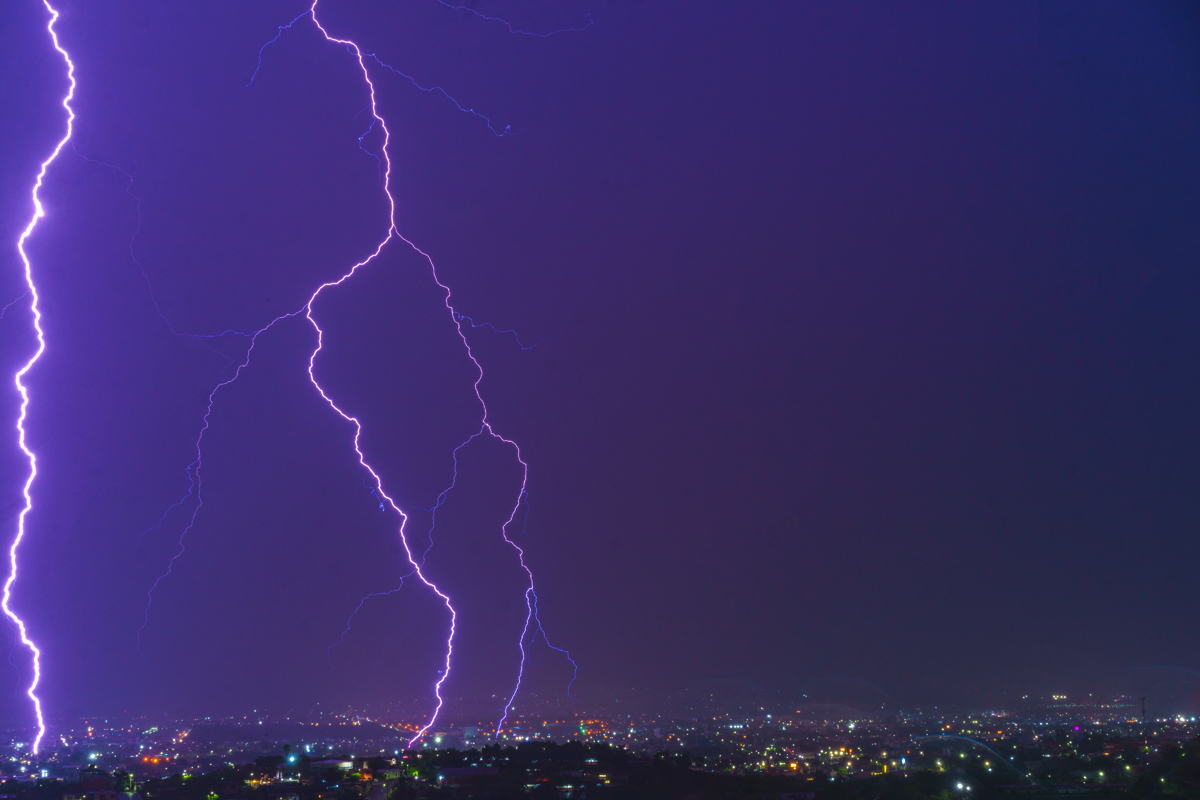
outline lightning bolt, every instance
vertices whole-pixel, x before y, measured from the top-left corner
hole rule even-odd
[[[248,364],[258,337],[285,319],[303,315],[317,335],[317,343],[309,357],[307,371],[312,385],[335,413],[355,428],[352,443],[359,465],[371,476],[364,484],[379,501],[381,510],[393,510],[400,518],[398,534],[411,570],[395,589],[366,595],[351,615],[341,639],[330,648],[342,643],[351,621],[369,598],[399,592],[405,578],[415,577],[441,600],[450,616],[444,662],[433,688],[437,703],[427,721],[408,742],[408,748],[416,744],[435,723],[445,703],[441,690],[450,675],[458,615],[449,596],[422,572],[426,555],[432,544],[433,526],[429,533],[429,545],[417,560],[407,534],[409,516],[384,488],[382,477],[365,457],[360,444],[364,424],[340,408],[317,379],[313,371],[324,344],[324,332],[313,314],[313,305],[324,290],[339,286],[376,259],[394,239],[402,242],[427,261],[432,278],[444,294],[444,304],[477,374],[472,388],[481,410],[480,429],[454,449],[454,475],[450,486],[440,494],[432,512],[442,505],[457,480],[457,452],[476,438],[486,435],[512,448],[522,468],[522,480],[513,509],[501,530],[503,539],[516,551],[520,565],[529,579],[525,594],[527,614],[518,645],[520,660],[517,683],[496,729],[497,734],[520,688],[529,646],[541,635],[549,647],[565,655],[578,673],[578,666],[567,651],[551,645],[539,620],[532,572],[526,564],[524,551],[509,537],[508,530],[527,499],[528,467],[516,442],[497,433],[490,424],[488,408],[479,387],[485,374],[466,337],[464,322],[473,327],[486,327],[501,333],[511,333],[524,351],[538,345],[523,345],[515,331],[499,331],[488,323],[478,323],[454,309],[451,289],[440,280],[433,258],[401,234],[396,223],[396,203],[391,190],[390,132],[378,109],[375,86],[367,64],[368,60],[407,79],[421,91],[441,93],[461,111],[479,117],[496,136],[512,135],[508,126],[498,131],[488,118],[472,109],[463,107],[441,87],[422,87],[412,78],[380,60],[374,53],[365,53],[355,41],[332,36],[317,17],[318,0],[313,0],[308,9],[277,30],[276,36],[260,48],[257,65],[246,87],[252,87],[262,65],[263,52],[306,16],[329,43],[343,46],[356,61],[368,90],[372,120],[368,133],[378,125],[384,139],[379,154],[369,153],[380,162],[383,190],[389,206],[388,227],[384,236],[369,256],[348,268],[340,278],[319,285],[300,309],[277,317],[261,329],[247,333],[228,331],[215,336],[230,334],[248,337],[249,343],[245,355],[229,378],[216,385],[210,394],[196,446],[196,459],[186,468],[191,486],[183,499],[171,506],[151,531],[161,526],[170,512],[194,495],[196,503],[179,539],[179,549],[148,592],[145,616],[138,640],[146,626],[155,589],[171,574],[172,568],[185,551],[185,541],[203,505],[201,473],[203,440],[218,391],[236,381]],[[587,27],[532,35],[547,36],[571,30],[583,30],[592,25],[589,15]]]
[[[520,690],[528,657],[526,638],[529,637],[528,647],[532,647],[539,633],[550,648],[564,654],[574,669],[574,674],[567,688],[568,695],[578,675],[578,665],[566,650],[553,646],[546,635],[538,613],[537,599],[532,571],[525,562],[525,551],[515,542],[509,538],[508,529],[515,519],[523,502],[527,505],[528,464],[522,458],[519,446],[514,442],[495,433],[486,421],[486,405],[484,426],[490,435],[512,446],[516,452],[516,456],[523,469],[522,485],[511,515],[501,528],[502,538],[517,552],[520,565],[528,577],[528,586],[525,592],[527,615],[518,644],[520,659],[517,681],[494,731],[494,738],[498,739],[508,715]],[[529,634],[531,623],[537,623],[531,638]],[[478,396],[478,381],[475,389]]]
[[[33,278],[33,268],[25,246],[40,220],[47,215],[39,196],[49,167],[56,160],[71,138],[75,116],[71,104],[76,88],[74,65],[67,51],[62,47],[54,26],[60,13],[46,0],[42,3],[51,16],[46,26],[54,48],[62,57],[66,66],[69,88],[62,101],[67,117],[66,132],[40,167],[31,194],[34,213],[18,238],[17,247],[23,266],[33,324],[38,344],[33,356],[14,374],[14,383],[21,397],[20,409],[16,424],[19,447],[29,462],[29,474],[23,487],[24,505],[18,517],[18,530],[9,550],[10,573],[4,585],[0,607],[17,630],[20,641],[32,654],[33,676],[26,692],[34,708],[38,730],[31,749],[35,755],[46,732],[41,702],[36,692],[41,679],[40,661],[41,651],[29,636],[26,624],[11,607],[12,590],[18,576],[18,550],[25,536],[27,516],[33,507],[31,490],[37,475],[37,459],[27,442],[26,422],[31,398],[23,380],[45,351],[46,343],[39,305],[39,294]]]
[[[366,460],[360,446],[362,423],[341,409],[326,392],[314,375],[315,362],[322,349],[324,333],[312,313],[312,305],[324,290],[341,285],[363,267],[375,260],[392,239],[400,239],[422,255],[433,269],[433,262],[429,256],[399,234],[395,221],[395,201],[390,189],[391,163],[388,151],[390,132],[378,111],[375,87],[366,64],[367,55],[352,41],[331,36],[317,18],[315,0],[307,10],[285,25],[279,26],[277,36],[260,49],[258,66],[247,86],[251,86],[261,66],[262,52],[302,18],[309,17],[328,42],[343,46],[355,58],[368,88],[373,124],[378,124],[383,134],[382,158],[384,192],[389,204],[389,226],[384,237],[369,256],[350,267],[339,279],[319,285],[300,309],[276,318],[261,329],[252,333],[245,357],[230,378],[218,384],[210,394],[202,427],[196,445],[196,458],[188,469],[191,485],[196,501],[187,524],[180,534],[178,550],[148,592],[143,624],[138,634],[138,641],[148,622],[154,591],[171,573],[174,565],[186,551],[185,538],[194,525],[203,503],[201,474],[203,438],[209,427],[212,408],[218,391],[235,381],[248,364],[258,337],[281,321],[303,314],[317,334],[317,345],[310,355],[308,366],[310,381],[333,411],[354,427],[353,447],[359,463],[371,477],[371,487],[383,503],[397,513],[401,520],[399,535],[413,574],[442,601],[450,615],[450,628],[447,640],[444,666],[434,687],[437,704],[428,721],[409,742],[409,747],[420,739],[434,723],[444,704],[441,689],[450,673],[457,616],[449,596],[424,574],[410,547],[406,531],[408,516],[384,489],[381,476]],[[439,280],[438,284],[446,291],[449,304],[449,291]]]
[[[408,516],[384,490],[381,477],[367,462],[359,446],[362,429],[361,422],[338,407],[315,378],[313,368],[323,342],[323,332],[312,315],[312,304],[325,288],[339,285],[350,278],[356,270],[373,260],[393,237],[401,240],[427,261],[434,282],[444,293],[444,302],[469,358],[477,371],[473,390],[482,412],[481,429],[455,448],[455,470],[450,489],[457,481],[457,453],[471,441],[484,434],[511,447],[522,468],[522,480],[513,510],[501,529],[502,537],[517,553],[520,565],[530,581],[526,591],[527,615],[519,643],[520,661],[517,683],[496,730],[497,735],[520,688],[527,656],[525,641],[532,620],[537,622],[537,632],[546,637],[538,616],[533,573],[525,562],[525,551],[509,538],[508,531],[527,495],[529,465],[523,460],[518,443],[496,432],[489,421],[489,409],[480,389],[484,374],[483,367],[476,357],[463,328],[465,317],[453,307],[451,289],[440,280],[433,258],[402,235],[395,222],[395,201],[390,189],[391,164],[388,149],[390,134],[385,121],[378,113],[373,82],[364,59],[370,58],[382,66],[407,78],[424,91],[412,78],[387,65],[373,54],[365,54],[354,41],[332,36],[320,22],[316,12],[319,0],[314,0],[307,13],[327,41],[342,45],[355,56],[369,90],[371,113],[383,131],[384,191],[389,201],[389,230],[373,254],[353,267],[341,279],[320,286],[305,305],[305,315],[318,334],[317,346],[310,356],[308,371],[310,380],[333,410],[355,426],[354,448],[360,464],[372,476],[380,496],[401,517],[400,538],[414,575],[442,599],[451,615],[449,636],[447,640],[445,665],[434,687],[437,705],[429,720],[408,742],[409,748],[420,740],[435,722],[444,704],[441,689],[450,673],[457,614],[450,598],[422,573],[423,557],[420,564],[415,559],[406,534]],[[433,87],[454,102],[460,110],[479,116],[473,109],[465,109],[439,87]],[[578,666],[565,650],[554,648],[565,654],[578,673]],[[510,131],[497,132],[485,118],[490,130],[499,136]],[[438,507],[443,502],[450,488],[439,496]],[[306,15],[302,15],[289,23],[288,28]],[[284,32],[282,26],[273,42]]]

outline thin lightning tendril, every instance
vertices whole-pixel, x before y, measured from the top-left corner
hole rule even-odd
[[[545,337],[529,345],[524,345],[515,329],[508,329],[502,330],[490,323],[486,322],[477,322],[471,317],[455,312],[456,319],[461,322],[466,322],[473,328],[487,328],[498,334],[511,334],[522,351],[527,351],[532,349],[543,343],[556,341],[557,337],[551,338]]]
[[[149,622],[149,614],[154,592],[164,579],[170,575],[176,562],[183,556],[186,550],[185,541],[186,535],[194,526],[200,510],[203,506],[201,475],[202,461],[202,444],[204,436],[210,426],[210,420],[217,391],[234,382],[248,365],[259,334],[265,331],[281,320],[296,316],[301,312],[297,311],[277,318],[260,331],[254,333],[244,358],[231,377],[217,384],[209,395],[201,429],[196,444],[196,458],[187,468],[191,484],[187,495],[168,509],[157,525],[147,530],[144,534],[162,525],[170,511],[183,503],[186,499],[194,494],[196,502],[186,526],[181,531],[178,542],[178,550],[168,563],[166,570],[157,578],[147,593],[147,601],[142,625],[137,633],[137,648],[141,654],[141,636]]]
[[[372,487],[364,480],[363,483],[364,487],[369,489],[370,493],[375,497],[379,505],[380,511],[386,511],[385,505],[374,488]]]
[[[3,319],[4,314],[13,306],[29,295],[29,291],[27,290],[4,306],[0,311],[0,319]]]
[[[361,53],[356,50],[351,53],[364,58],[370,58],[386,69],[410,82],[413,87],[423,92],[440,94],[452,103],[460,111],[474,116],[483,121],[488,129],[498,137],[515,135],[507,125],[501,130],[497,130],[490,118],[472,108],[465,107],[441,86],[423,86],[412,76],[384,62],[375,53]],[[285,25],[279,26],[276,36],[260,48],[257,66],[246,86],[252,87],[262,66],[262,54],[268,47],[276,42],[301,19],[312,14],[312,7]],[[360,149],[379,160],[377,155],[363,148],[362,141],[373,129],[378,117],[373,117],[372,124],[358,139]],[[350,45],[346,44],[349,51]]]
[[[399,592],[404,586],[404,581],[414,574],[411,572],[401,577],[398,585],[394,588],[386,591],[370,593],[361,598],[359,604],[351,614],[347,620],[346,625],[338,641],[331,644],[327,647],[327,658],[332,666],[331,655],[333,648],[343,644],[346,636],[350,631],[352,622],[354,618],[370,598],[388,596]]]
[[[144,265],[136,254],[135,243],[143,224],[142,204],[139,196],[133,192],[134,177],[122,167],[85,156],[72,146],[77,156],[89,163],[119,172],[126,180],[126,194],[136,203],[137,221],[128,246],[129,259],[135,264],[146,285],[148,296],[157,314],[173,335],[183,338],[197,340],[208,349],[224,358],[227,362],[232,361],[231,357],[208,344],[207,340],[219,339],[230,335],[250,339],[253,348],[253,340],[261,330],[248,333],[232,330],[227,330],[217,334],[191,334],[178,331],[171,320],[163,311],[154,292],[153,285]],[[197,459],[184,469],[190,486],[184,496],[167,508],[159,520],[140,535],[135,544],[135,548],[140,546],[145,537],[153,531],[160,529],[172,512],[193,497],[197,490],[198,477],[194,472],[199,463],[199,447],[197,447]],[[211,397],[207,411],[211,411]],[[138,637],[140,653],[140,629]],[[246,366],[242,364],[237,369]]]
[[[46,349],[45,333],[42,327],[38,292],[34,282],[32,265],[25,248],[26,243],[45,213],[39,194],[49,167],[56,159],[72,137],[75,115],[71,105],[76,87],[73,61],[60,43],[54,26],[61,15],[47,0],[42,2],[51,17],[46,26],[54,47],[66,64],[69,88],[61,103],[67,115],[66,133],[40,167],[31,194],[34,214],[18,238],[17,249],[23,263],[25,279],[30,297],[30,308],[38,345],[33,355],[14,375],[14,383],[21,397],[20,409],[16,424],[19,447],[29,461],[29,475],[23,487],[24,505],[18,517],[18,529],[9,550],[10,573],[4,585],[0,607],[16,627],[20,642],[32,652],[33,677],[26,692],[34,707],[38,730],[30,748],[36,755],[46,731],[41,702],[36,691],[41,679],[40,661],[42,652],[29,637],[26,624],[11,607],[12,590],[18,574],[17,552],[26,532],[26,519],[33,506],[31,489],[37,475],[36,457],[27,442],[25,425],[30,399],[23,379],[38,361]]]
[[[470,114],[484,121],[489,130],[498,137],[515,135],[511,130],[511,126],[506,125],[502,131],[496,130],[490,119],[472,108],[465,108],[441,86],[423,87],[411,76],[393,67],[379,59],[376,54],[364,54],[375,61],[381,66],[406,79],[416,88],[427,93],[439,93],[456,106],[459,111]]]
[[[436,0],[440,5],[453,10],[468,12],[484,20],[501,23],[513,34],[547,38],[563,33],[572,32],[581,32],[593,26],[593,21],[590,14],[583,14],[588,23],[582,27],[572,28],[566,28],[546,33],[530,32],[514,28],[511,24],[500,18],[488,16],[470,7],[450,4],[444,0]]]
[[[137,212],[137,220],[134,231],[130,239],[128,249],[129,258],[137,267],[146,285],[149,297],[158,315],[167,326],[171,333],[178,337],[194,339],[202,341],[221,338],[230,335],[248,338],[253,336],[261,331],[244,332],[230,329],[214,334],[197,334],[177,331],[171,320],[163,311],[154,292],[153,285],[144,265],[136,254],[134,243],[141,231],[143,220],[141,199],[133,190],[135,179],[128,171],[119,166],[85,156],[72,146],[75,153],[82,159],[94,165],[101,166],[118,172],[127,180],[126,193],[134,202]],[[213,351],[228,359],[228,355]]]

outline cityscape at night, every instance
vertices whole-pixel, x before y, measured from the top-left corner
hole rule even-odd
[[[446,722],[414,748],[408,747],[413,727],[357,714],[328,714],[306,719],[262,715],[151,722],[126,716],[56,724],[57,740],[36,758],[21,740],[9,741],[2,769],[6,795],[22,797],[187,797],[212,791],[222,797],[278,798],[451,796],[456,792],[500,797],[505,789],[554,791],[557,797],[645,796],[646,785],[678,770],[749,782],[753,794],[773,786],[782,795],[817,797],[858,782],[885,790],[915,784],[981,796],[1144,791],[1153,782],[1178,784],[1179,763],[1200,768],[1196,717],[1143,718],[1141,699],[1125,696],[1079,699],[1055,696],[1026,700],[1015,710],[853,708],[822,703],[794,710],[732,710],[706,717],[636,715],[553,718],[517,714],[503,731],[484,720]]]
[[[0,5],[0,546],[0,800],[1050,800],[1200,800],[1200,254],[1200,1],[1168,0],[5,0]]]

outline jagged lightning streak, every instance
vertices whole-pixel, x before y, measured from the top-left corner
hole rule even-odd
[[[540,634],[548,647],[564,655],[573,668],[573,676],[567,687],[567,694],[574,701],[571,689],[578,676],[578,665],[567,650],[556,646],[550,641],[539,616],[533,573],[524,561],[525,551],[508,537],[508,530],[516,518],[522,504],[526,506],[526,519],[528,515],[528,464],[522,459],[518,444],[494,432],[487,418],[487,407],[478,387],[483,377],[482,368],[476,360],[463,334],[461,323],[466,320],[474,327],[495,327],[485,323],[479,325],[450,308],[469,355],[479,371],[474,389],[485,415],[480,430],[470,436],[455,448],[452,455],[454,468],[450,485],[440,493],[435,504],[431,509],[431,524],[428,536],[428,543],[422,561],[433,546],[433,535],[436,528],[436,514],[456,486],[458,474],[458,456],[460,451],[480,436],[488,435],[512,447],[523,470],[521,487],[513,510],[501,529],[503,539],[517,552],[520,566],[527,576],[529,582],[524,594],[527,612],[518,644],[520,659],[516,684],[506,703],[494,730],[493,738],[498,739],[508,715],[521,688],[526,663],[531,663],[526,646],[532,647]],[[351,619],[370,597],[390,594],[399,589],[388,592],[376,593],[363,598]],[[446,301],[449,308],[450,290],[439,282],[446,292]],[[535,347],[539,342],[527,347],[521,344],[523,351]],[[537,623],[531,636],[530,626]],[[500,331],[512,334],[516,337],[515,331]],[[338,644],[344,641],[345,631]]]
[[[472,388],[482,410],[481,428],[455,449],[455,475],[450,488],[457,482],[457,452],[476,438],[485,434],[512,447],[522,468],[522,482],[512,512],[502,528],[502,536],[517,552],[521,566],[530,580],[526,594],[527,616],[518,644],[521,657],[517,684],[504,712],[504,719],[519,689],[526,659],[526,642],[532,622],[538,624],[529,645],[541,634],[548,646],[567,656],[578,673],[578,667],[567,652],[550,644],[538,616],[532,572],[524,562],[524,551],[509,538],[507,531],[527,497],[528,468],[516,443],[496,433],[489,420],[488,409],[480,390],[483,374],[482,366],[475,356],[463,328],[464,321],[474,327],[495,327],[484,323],[478,324],[455,309],[451,302],[451,289],[439,279],[433,259],[399,232],[395,221],[396,203],[390,187],[391,165],[388,149],[390,134],[384,119],[379,113],[376,98],[376,89],[366,62],[368,58],[387,69],[406,78],[422,91],[437,91],[447,97],[461,110],[483,119],[493,133],[502,136],[509,133],[509,128],[497,132],[488,119],[471,109],[465,108],[439,87],[428,88],[420,86],[410,77],[383,62],[374,54],[366,53],[353,41],[332,36],[317,18],[318,0],[314,0],[308,9],[286,24],[279,26],[276,36],[260,49],[257,65],[247,86],[252,86],[261,67],[263,52],[303,18],[309,17],[326,40],[344,47],[355,58],[368,89],[372,122],[368,132],[378,123],[383,136],[382,157],[371,153],[381,163],[383,187],[389,206],[389,226],[384,237],[368,257],[350,267],[339,279],[319,285],[299,310],[276,318],[263,328],[250,334],[250,342],[245,358],[230,378],[216,386],[210,395],[202,429],[198,438],[196,460],[189,467],[190,486],[188,496],[195,492],[196,504],[188,524],[181,533],[179,551],[148,593],[147,620],[154,589],[169,575],[174,564],[184,552],[184,538],[193,526],[202,504],[200,475],[202,442],[208,424],[216,392],[235,381],[248,362],[258,336],[280,321],[303,313],[317,334],[317,344],[309,357],[308,374],[314,387],[335,413],[354,426],[353,446],[359,463],[370,475],[373,483],[372,492],[384,507],[390,508],[398,514],[401,520],[399,531],[401,542],[412,569],[409,575],[414,575],[441,599],[450,614],[450,622],[444,666],[433,688],[437,703],[428,720],[408,742],[409,748],[419,741],[436,721],[444,705],[441,689],[450,675],[458,614],[448,596],[421,571],[428,546],[419,561],[415,557],[407,536],[408,515],[384,489],[381,476],[366,460],[361,448],[362,422],[341,409],[321,386],[314,373],[316,360],[323,347],[324,332],[313,316],[313,304],[325,289],[338,286],[348,280],[361,268],[372,262],[394,238],[402,241],[425,259],[435,282],[444,293],[444,302],[469,357],[478,372]],[[389,594],[399,591],[398,587],[393,590],[369,595],[361,600],[350,620],[370,597]],[[450,489],[446,489],[439,495],[437,507],[441,505]],[[537,345],[525,346],[517,339],[523,350]],[[515,335],[516,331],[502,331]]]
[[[355,41],[333,37],[319,20],[316,11],[319,0],[314,0],[307,13],[326,40],[343,46],[354,56],[368,88],[372,116],[378,121],[383,137],[381,150],[384,166],[383,189],[389,205],[389,227],[384,238],[371,255],[354,265],[342,277],[319,286],[304,306],[304,314],[317,333],[317,345],[310,355],[308,369],[310,380],[321,396],[336,413],[355,427],[353,446],[359,463],[370,475],[380,498],[400,516],[399,536],[413,574],[442,600],[451,616],[444,665],[434,686],[436,706],[425,725],[408,741],[410,748],[434,725],[445,703],[440,690],[450,675],[457,620],[457,614],[450,597],[425,575],[413,554],[406,532],[409,517],[383,488],[382,478],[366,460],[360,445],[362,426],[360,421],[340,408],[326,392],[314,375],[315,362],[323,346],[324,333],[312,314],[312,305],[324,289],[341,285],[354,275],[358,269],[373,261],[393,238],[401,239],[427,260],[437,282],[447,293],[446,303],[449,308],[449,290],[438,281],[432,259],[399,233],[395,222],[396,204],[390,188],[391,164],[389,152],[390,132],[378,109],[375,87],[366,64],[366,56]]]
[[[516,442],[497,433],[490,424],[488,407],[479,388],[485,374],[472,349],[463,329],[464,317],[452,305],[450,288],[439,279],[433,258],[399,233],[395,220],[395,201],[390,189],[391,164],[388,149],[390,134],[385,121],[378,113],[374,86],[365,59],[372,58],[382,66],[389,67],[372,54],[365,54],[354,41],[331,36],[316,16],[319,0],[314,0],[307,13],[326,40],[343,45],[355,56],[369,90],[371,112],[383,131],[384,191],[389,203],[389,230],[372,255],[355,265],[341,278],[318,287],[305,306],[305,315],[318,334],[317,346],[310,356],[308,370],[310,380],[333,410],[355,426],[354,448],[361,466],[371,474],[379,494],[401,517],[400,538],[414,574],[442,599],[452,616],[444,669],[434,687],[437,705],[429,720],[408,743],[411,748],[434,724],[444,702],[440,691],[450,673],[457,613],[446,595],[425,576],[411,549],[406,533],[407,515],[384,490],[380,476],[367,462],[360,448],[361,422],[338,407],[321,386],[312,371],[323,344],[323,331],[312,315],[312,304],[324,289],[341,284],[377,256],[392,238],[398,238],[422,256],[428,264],[434,281],[444,293],[444,302],[466,351],[477,372],[473,390],[482,411],[481,429],[456,448],[456,452],[483,433],[512,447],[522,470],[521,486],[511,514],[501,529],[504,540],[517,551],[520,564],[530,581],[526,592],[527,614],[519,645],[521,659],[517,683],[496,730],[497,734],[519,690],[526,659],[525,640],[532,620],[537,620],[539,631],[546,637],[538,618],[533,574],[525,562],[523,549],[508,537],[508,528],[516,517],[527,494],[528,467]],[[285,29],[281,27],[275,42]]]
[[[148,592],[146,614],[142,629],[146,626],[154,591],[171,573],[172,568],[185,551],[184,541],[203,505],[200,481],[202,445],[217,392],[237,379],[249,361],[258,336],[282,320],[303,314],[317,333],[317,345],[310,355],[308,373],[311,381],[321,396],[336,413],[355,427],[353,446],[359,463],[370,475],[378,497],[401,517],[400,538],[414,575],[441,599],[451,616],[444,666],[434,687],[437,704],[428,721],[409,742],[409,747],[420,739],[434,723],[444,704],[441,689],[450,673],[457,614],[448,596],[424,574],[410,547],[406,533],[408,516],[384,489],[381,477],[366,460],[360,445],[362,422],[341,409],[318,382],[313,372],[316,359],[323,346],[323,332],[312,314],[312,305],[325,289],[340,285],[351,277],[362,267],[372,262],[393,239],[400,238],[416,250],[422,252],[398,234],[395,222],[395,201],[390,189],[391,165],[388,149],[390,134],[385,121],[378,112],[375,87],[365,61],[367,57],[353,41],[334,37],[319,22],[316,15],[317,0],[307,10],[287,24],[279,27],[277,35],[260,50],[255,76],[261,66],[262,51],[277,40],[303,17],[309,17],[327,41],[342,45],[355,57],[368,88],[372,116],[382,132],[383,189],[389,205],[389,226],[384,237],[368,257],[350,267],[348,271],[336,280],[324,283],[315,290],[301,309],[278,317],[252,335],[245,359],[239,364],[232,377],[214,387],[209,397],[203,426],[197,441],[196,458],[189,470],[197,501],[188,523],[180,535],[179,550]],[[421,252],[423,256],[433,265],[428,255]]]
[[[54,48],[62,57],[66,65],[69,88],[62,101],[67,117],[66,131],[49,156],[40,166],[31,194],[34,211],[33,216],[18,238],[17,249],[21,258],[30,301],[32,320],[38,344],[34,354],[14,375],[14,383],[21,397],[20,409],[16,424],[19,446],[29,462],[29,474],[23,487],[24,505],[18,517],[18,530],[9,550],[10,573],[4,585],[0,607],[17,630],[20,640],[32,653],[33,675],[26,693],[33,704],[37,721],[38,732],[32,744],[32,751],[35,755],[46,732],[41,702],[36,693],[41,678],[40,665],[41,651],[29,637],[26,624],[11,607],[12,589],[18,574],[17,552],[26,532],[26,519],[33,506],[31,489],[37,475],[37,457],[27,444],[25,423],[27,418],[30,398],[23,379],[45,352],[46,344],[39,305],[39,295],[34,281],[31,261],[24,246],[45,213],[39,194],[49,167],[57,158],[72,136],[75,116],[71,105],[76,87],[74,65],[68,53],[61,45],[54,27],[60,13],[46,0],[42,1],[50,16],[47,27]]]
[[[528,587],[525,592],[527,614],[521,636],[519,640],[520,662],[516,684],[497,723],[494,733],[494,738],[499,739],[504,724],[520,690],[528,657],[526,642],[531,622],[536,622],[537,627],[529,641],[530,648],[540,633],[547,645],[552,649],[564,654],[574,669],[574,674],[566,690],[570,697],[570,689],[578,676],[578,665],[567,650],[555,646],[549,641],[539,617],[533,572],[525,562],[525,551],[515,542],[509,538],[508,529],[515,519],[523,502],[527,502],[528,465],[522,458],[519,446],[514,442],[495,433],[486,421],[486,404],[484,424],[490,435],[512,446],[523,471],[521,489],[511,515],[501,528],[503,539],[517,552],[520,565],[528,577]],[[478,396],[478,381],[475,389]]]
[[[497,433],[490,424],[488,407],[479,388],[485,374],[463,330],[463,322],[467,322],[472,327],[489,327],[494,331],[512,334],[522,350],[532,349],[546,339],[527,346],[521,342],[515,331],[499,331],[489,323],[478,323],[457,311],[452,305],[450,288],[439,279],[436,267],[431,257],[399,233],[394,219],[395,205],[388,181],[385,176],[385,189],[390,205],[390,216],[391,228],[388,233],[389,240],[394,234],[427,260],[434,282],[444,291],[444,303],[453,320],[458,334],[477,373],[472,389],[482,410],[481,428],[456,447],[453,454],[454,472],[450,486],[439,495],[437,502],[432,510],[435,514],[457,482],[458,452],[475,439],[485,434],[512,447],[522,470],[521,486],[511,514],[501,528],[502,538],[517,552],[520,565],[529,581],[525,594],[527,614],[518,644],[520,659],[516,684],[495,729],[495,738],[499,737],[503,725],[520,689],[527,659],[526,641],[532,621],[538,626],[529,642],[531,647],[539,633],[550,648],[564,654],[574,669],[574,674],[568,686],[568,693],[578,675],[578,665],[566,650],[556,647],[549,641],[538,614],[537,601],[532,570],[526,564],[524,550],[508,537],[508,529],[518,514],[521,504],[527,499],[528,465],[523,459],[517,443]],[[387,154],[389,135],[384,120],[378,115],[375,103],[374,87],[363,58],[370,58],[383,67],[407,79],[417,88],[427,92],[436,91],[450,99],[460,110],[482,118],[493,133],[500,136],[511,132],[507,125],[502,132],[496,130],[488,119],[472,109],[466,109],[440,87],[423,88],[410,76],[385,63],[374,54],[364,54],[358,45],[349,40],[343,40],[332,37],[317,19],[316,8],[319,0],[314,1],[309,11],[315,24],[327,40],[342,44],[352,51],[358,60],[371,93],[371,110],[384,132],[383,154],[388,166],[386,176],[390,176],[390,161]],[[337,407],[318,384],[312,372],[313,365],[321,346],[320,340],[321,330],[311,315],[311,303],[325,287],[321,286],[309,301],[306,314],[318,332],[318,346],[310,358],[309,369],[310,378],[322,396],[338,414],[353,422],[356,427],[355,448],[361,463],[378,482],[380,477],[366,463],[358,446],[358,440],[361,433],[361,424]],[[430,720],[409,742],[409,746],[419,740],[434,722],[443,704],[440,690],[449,673],[454,630],[452,617],[451,635],[447,647],[446,667],[435,686],[438,706]],[[420,565],[414,559],[404,532],[407,517],[388,496],[387,501],[402,516],[401,537],[406,554],[417,576],[437,592],[450,608],[450,600],[428,582],[420,570]],[[488,20],[501,22],[513,33],[539,36],[544,38],[568,31],[582,31],[593,24],[590,15],[586,15],[587,23],[583,28],[564,29],[546,34],[532,34],[516,29],[502,20],[482,15],[472,9],[464,9]],[[281,26],[274,42],[304,14],[285,26]],[[360,603],[351,618],[361,609],[363,603],[372,595],[368,595]],[[441,4],[454,9],[462,9],[439,0]],[[432,545],[432,526],[429,544],[422,559]],[[350,276],[349,274],[333,284],[340,283]],[[259,62],[261,66],[261,49]]]

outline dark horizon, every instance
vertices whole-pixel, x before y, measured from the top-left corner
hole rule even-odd
[[[578,697],[668,696],[707,681],[740,682],[796,696],[817,685],[902,705],[996,706],[1024,694],[1146,693],[1167,710],[1200,711],[1200,661],[1193,573],[1200,551],[1200,226],[1200,14],[1185,2],[774,3],[734,9],[712,4],[478,2],[476,13],[432,0],[321,0],[323,25],[362,46],[387,126],[399,233],[432,258],[484,376],[479,386],[497,433],[520,444],[529,488],[509,530],[534,573],[541,624],[522,678],[526,696],[564,704],[576,659]],[[317,336],[303,315],[281,321],[257,339],[248,368],[215,395],[203,456],[204,505],[147,617],[145,596],[174,554],[195,502],[186,495],[208,395],[245,356],[247,338],[194,336],[261,329],[372,252],[388,228],[377,127],[353,55],[321,36],[295,0],[165,7],[63,0],[57,30],[76,67],[75,136],[47,175],[44,218],[29,241],[48,348],[30,375],[29,435],[40,465],[13,604],[44,651],[41,694],[49,718],[194,709],[402,707],[429,714],[449,621],[444,605],[407,573],[397,520],[353,455],[353,429],[325,403],[305,372]],[[474,369],[425,259],[395,240],[366,268],[313,304],[325,336],[314,374],[339,404],[363,422],[363,449],[408,523],[429,575],[461,606],[448,697],[507,697],[516,682],[527,578],[501,532],[523,479],[513,447],[484,435],[451,456],[480,426]],[[34,347],[16,239],[29,220],[32,177],[63,131],[64,65],[50,46],[41,2],[12,2],[0,15],[0,228],[1,373],[12,376]],[[11,637],[13,669],[0,670],[0,726],[28,725],[29,654]],[[13,433],[0,441],[0,519],[11,542],[27,472]],[[0,395],[0,418],[16,420],[19,399],[10,380]]]

